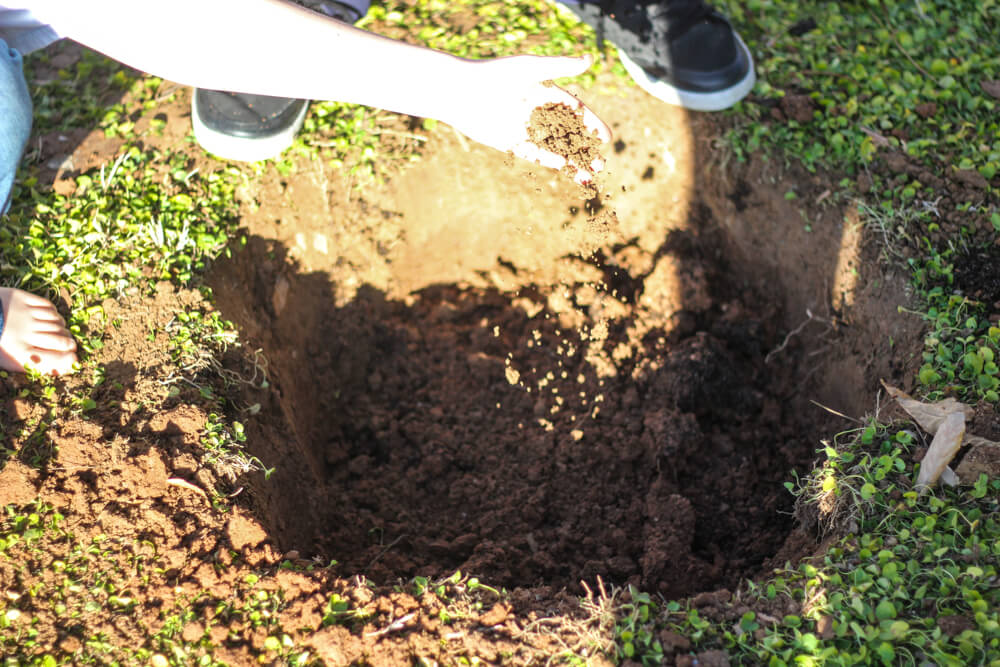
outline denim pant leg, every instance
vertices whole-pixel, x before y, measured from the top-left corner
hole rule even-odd
[[[0,38],[0,215],[5,214],[9,208],[14,178],[30,133],[32,121],[32,104],[23,73],[22,55],[16,50],[8,47],[5,41]]]

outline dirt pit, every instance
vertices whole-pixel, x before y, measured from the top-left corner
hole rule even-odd
[[[273,390],[249,428],[248,447],[275,473],[247,495],[280,549],[336,563],[339,576],[362,574],[379,583],[462,572],[539,600],[560,589],[579,591],[581,581],[629,582],[672,598],[730,586],[810,547],[792,533],[791,497],[782,484],[810,468],[821,438],[848,426],[869,408],[879,377],[905,384],[908,369],[878,366],[894,358],[886,346],[911,341],[919,326],[894,308],[905,300],[893,276],[866,274],[875,263],[846,201],[830,201],[827,184],[817,177],[784,172],[765,161],[743,166],[729,161],[712,118],[690,116],[615,82],[616,95],[578,93],[612,126],[615,136],[600,183],[619,219],[614,229],[593,229],[579,189],[564,175],[520,163],[442,130],[429,137],[420,160],[381,186],[361,191],[318,163],[303,164],[294,180],[271,174],[245,216],[249,236],[244,250],[216,267],[210,279],[223,315],[237,322],[266,357]]]

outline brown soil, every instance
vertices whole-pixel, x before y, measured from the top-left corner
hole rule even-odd
[[[443,129],[427,136],[422,158],[381,185],[356,191],[342,171],[299,157],[291,176],[269,169],[241,195],[243,245],[208,274],[215,300],[164,284],[153,299],[128,298],[106,304],[114,328],[86,368],[106,368],[93,414],[64,416],[38,434],[47,406],[23,397],[24,379],[6,378],[6,421],[18,428],[18,455],[0,469],[0,504],[25,504],[38,497],[60,509],[78,536],[107,535],[110,562],[127,571],[139,554],[157,561],[157,570],[129,581],[139,604],[134,618],[90,611],[88,631],[101,626],[118,646],[141,646],[179,605],[197,603],[184,633],[213,638],[218,660],[245,665],[262,652],[268,630],[218,610],[220,601],[249,600],[248,572],[266,574],[260,588],[284,590],[280,622],[327,663],[411,664],[416,656],[446,662],[460,654],[489,661],[539,662],[561,650],[560,628],[537,633],[539,617],[585,617],[576,598],[601,580],[678,598],[728,588],[817,546],[791,522],[792,499],[781,483],[809,468],[821,438],[848,424],[828,409],[859,418],[872,407],[880,378],[907,388],[922,338],[919,319],[900,313],[903,277],[883,271],[848,202],[830,202],[825,177],[781,171],[772,163],[733,164],[716,144],[715,118],[688,115],[610,79],[577,93],[614,128],[601,185],[611,199],[581,191],[564,175],[516,162]],[[203,461],[200,442],[209,406],[195,388],[177,381],[163,333],[181,303],[216,310],[239,325],[243,343],[223,356],[230,379],[226,411],[247,425],[247,449],[274,473],[249,472],[231,478]],[[504,603],[477,592],[460,622],[441,624],[437,599],[394,591],[401,579],[448,577],[457,570],[512,593]],[[26,603],[44,628],[39,646],[71,658],[83,639],[77,626],[39,602]],[[143,138],[148,144],[175,145],[188,131],[189,96],[183,91],[153,111],[168,120],[164,136]],[[5,590],[23,592],[37,569],[60,555],[42,554],[33,565],[3,560],[0,574]],[[72,154],[76,164],[113,159],[121,145],[92,133]],[[359,623],[322,624],[332,593],[365,613]],[[595,225],[586,218],[600,206],[617,211],[616,224]],[[52,454],[43,470],[28,464],[39,447]],[[72,191],[71,172],[58,172],[52,185]],[[215,487],[233,496],[213,501],[204,493]],[[68,387],[86,386],[92,375],[85,372]],[[207,170],[219,165],[191,150]]]
[[[617,215],[612,209],[605,207],[604,203],[609,197],[601,193],[592,165],[598,160],[604,163],[600,140],[584,126],[581,112],[563,104],[550,103],[539,107],[533,111],[528,131],[530,141],[565,158],[567,162],[563,170],[570,178],[575,178],[580,170],[587,171],[587,179],[579,185],[580,190],[578,196],[584,203],[584,208],[587,214],[587,229],[593,237],[595,251],[617,228]]]
[[[578,169],[584,169],[592,172],[589,167],[595,159],[602,158],[600,151],[601,143],[597,137],[589,133],[584,126],[579,112],[564,104],[556,103],[549,103],[535,109],[531,115],[528,134],[531,141],[545,149],[567,158],[567,172],[572,178]]]

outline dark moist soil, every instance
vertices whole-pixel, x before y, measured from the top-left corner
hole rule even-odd
[[[813,552],[815,537],[795,527],[783,482],[809,469],[821,439],[852,425],[832,411],[859,418],[871,409],[881,379],[910,391],[922,341],[922,322],[896,308],[906,302],[905,277],[877,264],[880,248],[858,224],[853,207],[824,196],[837,178],[780,170],[769,161],[735,165],[713,150],[717,119],[687,114],[609,79],[578,93],[615,130],[600,188],[613,194],[617,223],[596,229],[589,220],[593,196],[566,177],[460,140],[445,130],[426,135],[422,157],[387,183],[358,190],[347,173],[297,155],[290,173],[268,168],[240,190],[241,238],[207,276],[215,300],[163,283],[152,297],[131,294],[107,303],[108,340],[59,391],[90,390],[98,366],[106,379],[93,388],[93,411],[63,411],[46,426],[52,409],[23,378],[4,379],[3,419],[15,453],[0,470],[0,504],[52,503],[80,539],[105,536],[89,565],[139,600],[129,615],[99,604],[82,625],[31,594],[46,563],[71,558],[68,541],[0,562],[0,580],[39,630],[36,647],[23,650],[71,661],[91,633],[103,632],[114,646],[168,650],[147,638],[183,610],[189,647],[208,635],[217,660],[246,665],[264,653],[268,629],[226,610],[280,588],[286,603],[274,613],[282,629],[328,664],[412,664],[417,657],[449,664],[458,658],[542,664],[569,645],[587,647],[566,626],[588,616],[575,597],[600,579],[610,588],[628,583],[673,598],[696,594],[696,606],[742,611],[725,605],[742,580]],[[224,393],[226,418],[247,424],[246,447],[273,475],[208,463],[202,443],[207,415],[219,410],[171,359],[166,332],[181,307],[213,309],[239,325],[242,341],[193,378]],[[71,195],[78,166],[113,162],[123,143],[97,132],[78,136],[70,153],[60,133],[37,138],[38,183]],[[186,146],[190,93],[181,88],[135,122],[140,142],[161,148]],[[399,592],[398,583],[415,576],[444,577],[457,571],[511,592],[506,600],[448,584],[449,598],[476,603],[444,625],[438,598]],[[995,294],[987,256],[978,260],[983,272],[958,275],[968,293]],[[323,624],[333,594],[349,601],[361,620]],[[189,147],[192,167],[211,172],[222,165]],[[417,132],[410,120],[389,116],[379,121],[402,134]],[[670,636],[666,653],[688,660],[688,640]],[[979,410],[985,437],[996,437],[996,414]],[[167,121],[162,135],[146,132],[153,115]],[[571,132],[576,114],[550,109]],[[137,555],[155,566],[132,574]]]
[[[633,583],[672,597],[729,584],[777,551],[791,524],[780,512],[791,509],[781,483],[787,471],[808,461],[813,452],[799,425],[782,423],[783,405],[792,397],[769,385],[758,337],[770,334],[737,295],[724,295],[730,317],[712,309],[686,315],[684,329],[631,340],[625,321],[603,331],[586,321],[587,336],[565,329],[537,298],[520,296],[539,311],[529,318],[511,296],[492,291],[443,286],[420,291],[411,306],[376,299],[358,303],[323,323],[326,351],[316,351],[308,377],[312,394],[321,398],[317,423],[298,424],[310,439],[300,444],[318,468],[307,485],[299,477],[293,487],[313,511],[279,517],[287,532],[308,537],[287,545],[339,560],[343,573],[362,572],[380,583],[418,575],[438,577],[459,569],[507,587],[544,585],[577,589],[580,579]],[[698,264],[712,239],[676,238],[673,255],[678,265]],[[699,286],[706,298],[724,288],[718,274]],[[601,378],[591,358],[605,356],[615,373]],[[618,347],[635,348],[633,358],[612,361]]]

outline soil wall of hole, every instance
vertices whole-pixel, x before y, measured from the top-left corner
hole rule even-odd
[[[810,468],[821,439],[852,424],[816,404],[859,418],[870,409],[880,376],[904,385],[909,361],[895,357],[915,339],[919,324],[895,312],[905,298],[899,277],[872,274],[874,252],[845,201],[831,201],[823,177],[783,172],[765,161],[735,166],[699,138],[716,130],[693,120],[638,96],[627,113],[606,109],[618,138],[608,164],[609,205],[617,206],[623,229],[579,252],[586,231],[572,184],[438,134],[419,163],[361,200],[337,188],[337,175],[318,170],[314,189],[271,178],[249,222],[247,248],[216,268],[212,280],[223,314],[239,323],[268,359],[273,392],[250,428],[249,446],[275,473],[252,490],[254,507],[281,548],[337,561],[340,575],[362,574],[379,582],[463,571],[505,588],[576,588],[581,580],[629,583],[673,597],[729,586],[809,547],[809,539],[792,539],[791,498],[781,483]]]

